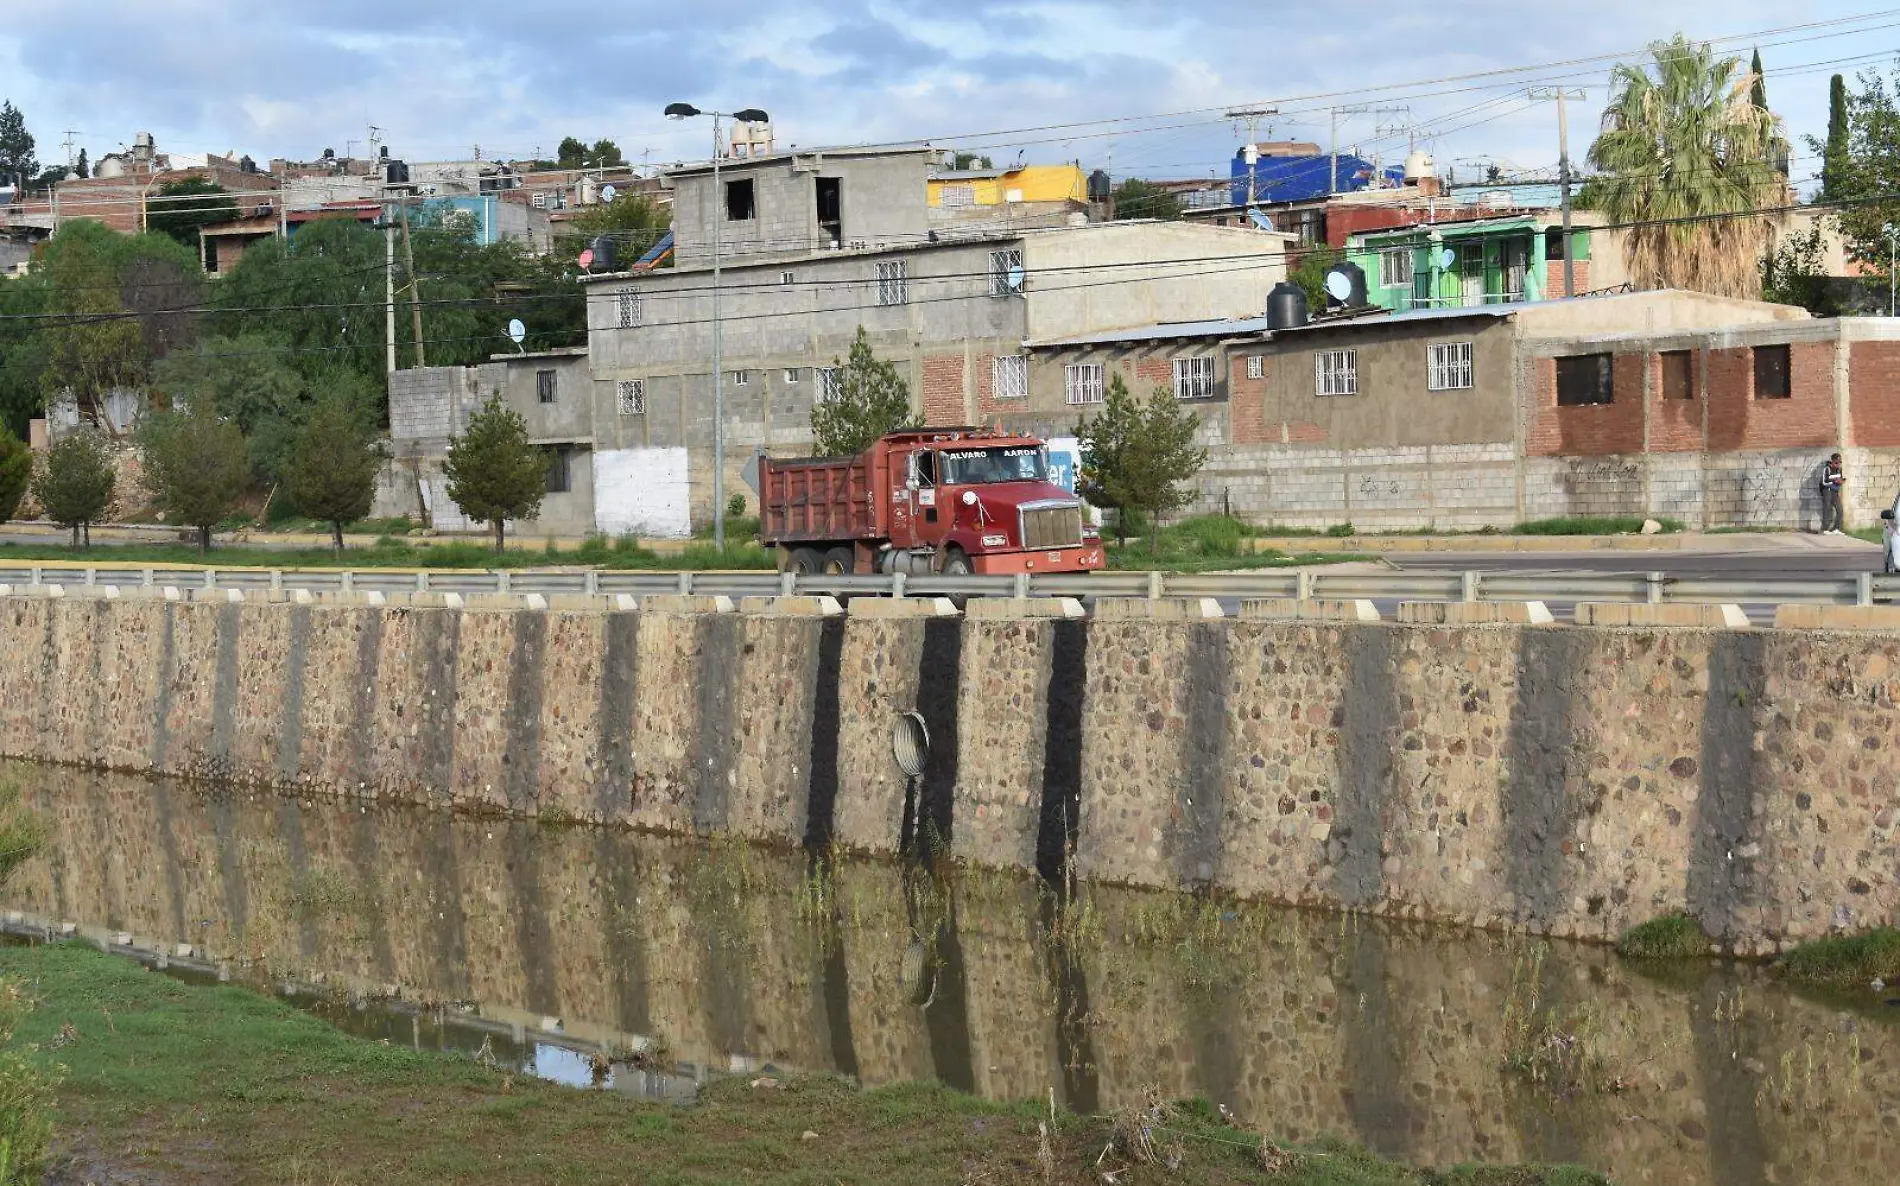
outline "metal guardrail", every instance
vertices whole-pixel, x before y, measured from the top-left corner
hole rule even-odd
[[[1231,573],[1114,572],[985,576],[799,575],[761,571],[263,569],[0,564],[0,583],[13,584],[257,590],[305,590],[312,593],[411,592],[581,594],[772,596],[777,595],[868,595],[1135,598],[1303,599],[1409,601],[1498,601],[1867,605],[1900,601],[1900,576],[1868,574],[1843,578],[1733,579],[1673,578],[1661,573],[1613,575],[1531,575],[1478,572],[1343,572],[1279,569]]]

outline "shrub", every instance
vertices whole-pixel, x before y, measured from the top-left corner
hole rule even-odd
[[[1900,983],[1900,929],[1879,928],[1857,935],[1825,938],[1801,944],[1787,953],[1779,965],[1788,980],[1800,983],[1837,988],[1865,987],[1877,978],[1890,983]]]
[[[1677,959],[1692,958],[1708,954],[1709,941],[1696,921],[1685,914],[1678,912],[1647,921],[1625,931],[1616,944],[1619,954],[1631,959]]]

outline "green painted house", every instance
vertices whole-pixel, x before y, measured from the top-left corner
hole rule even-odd
[[[1558,298],[1563,295],[1562,230],[1558,216],[1540,213],[1493,219],[1432,224],[1359,233],[1348,238],[1347,257],[1365,271],[1370,303],[1398,312],[1412,309],[1467,307]],[[1572,226],[1572,258],[1582,265],[1589,260],[1589,227]],[[1587,266],[1578,277],[1578,292],[1587,291]]]

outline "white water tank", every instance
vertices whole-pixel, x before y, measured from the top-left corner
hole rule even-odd
[[[1424,151],[1414,150],[1405,159],[1403,173],[1404,182],[1410,186],[1434,176],[1434,162],[1432,156]]]

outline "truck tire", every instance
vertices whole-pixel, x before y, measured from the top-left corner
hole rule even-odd
[[[967,555],[960,549],[953,546],[946,551],[941,566],[941,574],[947,576],[967,576],[973,573],[973,566]]]
[[[817,549],[809,547],[798,547],[791,551],[784,570],[799,575],[812,575],[820,573],[823,569],[824,557]]]
[[[848,575],[855,571],[856,557],[854,549],[849,546],[838,546],[830,549],[823,554],[821,571],[828,575]]]

